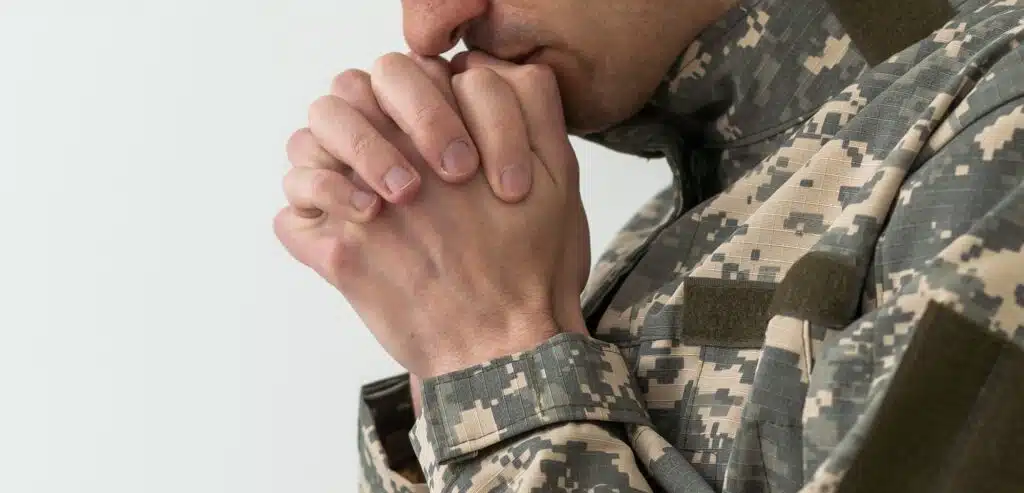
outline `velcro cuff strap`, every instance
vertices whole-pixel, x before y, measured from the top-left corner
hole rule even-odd
[[[570,421],[595,421],[650,424],[649,416],[640,401],[631,375],[617,347],[577,333],[562,333],[534,349],[493,360],[487,363],[426,380],[423,384],[423,412],[411,434],[426,437],[436,463],[441,464],[472,457],[480,450],[512,437],[555,423]]]

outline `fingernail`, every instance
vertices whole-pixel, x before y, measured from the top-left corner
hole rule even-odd
[[[411,173],[402,167],[398,166],[395,166],[388,171],[384,178],[385,185],[391,193],[398,193],[412,183],[413,177]]]
[[[469,145],[465,142],[461,140],[456,140],[450,144],[444,152],[442,159],[442,168],[449,174],[455,176],[462,176],[468,174],[476,169],[478,164],[476,153],[472,151]]]
[[[528,192],[530,187],[530,178],[522,166],[511,166],[506,168],[502,171],[500,179],[501,185],[507,194],[515,196],[521,196]]]
[[[374,202],[374,196],[362,190],[357,190],[352,193],[350,200],[353,207],[359,211],[367,210]]]

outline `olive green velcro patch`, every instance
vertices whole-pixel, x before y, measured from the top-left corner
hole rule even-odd
[[[859,451],[836,493],[943,493],[964,492],[1007,493],[1024,491],[1024,349],[947,307],[929,302]]]
[[[829,252],[815,251],[807,254],[794,263],[778,287],[771,308],[770,313],[808,320],[810,323],[835,328],[845,327],[855,316],[864,281],[852,260]]]
[[[772,315],[769,309],[777,284],[770,282],[708,278],[687,278],[684,288],[682,341],[689,345],[703,345],[739,348],[760,348],[763,344],[767,325]]]
[[[877,65],[894,54],[927,37],[934,31],[940,28],[956,14],[948,0],[904,0],[900,1],[884,0],[828,0],[833,12],[840,21],[856,46],[870,65]]]

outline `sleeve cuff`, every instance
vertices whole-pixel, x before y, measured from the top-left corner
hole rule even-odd
[[[423,410],[410,435],[418,447],[421,465],[426,469],[475,456],[478,451],[512,437],[555,423],[571,421],[597,421],[642,424],[651,424],[646,409],[638,398],[635,383],[617,346],[576,333],[564,333],[555,336],[535,349],[496,359],[486,363],[423,381]]]
[[[423,482],[423,475],[409,439],[409,433],[414,421],[407,373],[368,384],[362,387],[360,403],[358,445],[362,472],[361,479],[362,491],[383,491],[385,485],[402,485],[410,491],[420,491],[413,486]]]

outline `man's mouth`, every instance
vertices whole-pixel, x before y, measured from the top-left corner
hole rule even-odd
[[[509,61],[518,65],[523,65],[529,63],[530,59],[537,55],[541,52],[543,48],[535,48],[535,49],[514,57],[508,59]]]
[[[519,65],[527,64],[531,58],[540,53],[544,47],[536,47],[529,50],[517,53],[510,53],[506,51],[502,53],[503,50],[491,49],[485,46],[467,42],[467,47],[470,51],[477,50],[481,51],[492,57]]]

